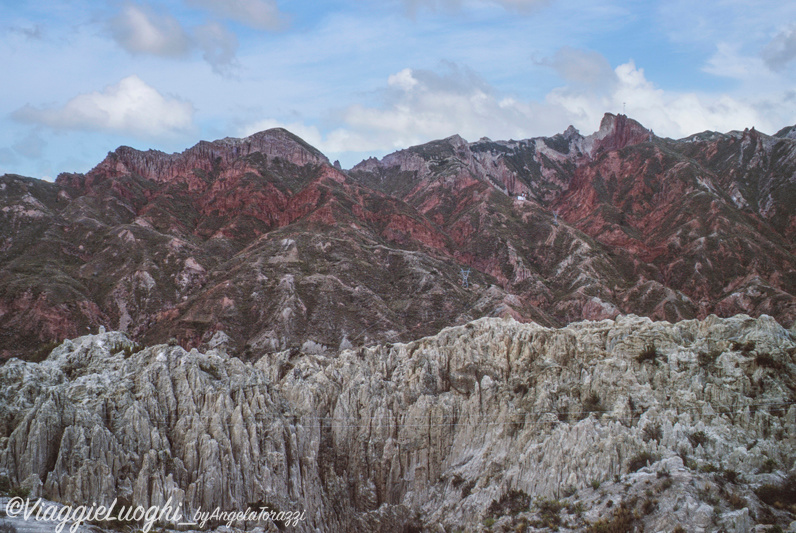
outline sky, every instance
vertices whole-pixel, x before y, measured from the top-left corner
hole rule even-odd
[[[727,131],[754,127],[769,135],[796,122],[796,1],[590,0],[171,0],[167,1],[77,0],[30,2],[0,0],[0,157],[0,171],[52,180],[61,172],[87,172],[120,145],[178,153],[202,140],[244,136],[273,127],[285,127],[348,168],[365,158],[457,134],[472,142],[483,137],[502,140],[554,135],[573,125],[585,135],[597,130],[604,112],[625,113],[661,136],[680,138],[706,130]]]

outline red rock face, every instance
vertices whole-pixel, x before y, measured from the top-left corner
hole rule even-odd
[[[86,175],[62,174],[54,184],[13,176],[0,177],[0,349],[5,356],[29,354],[41,342],[71,337],[100,325],[123,330],[148,343],[175,337],[186,347],[208,342],[219,329],[228,333],[241,357],[298,346],[309,340],[332,349],[341,345],[411,339],[483,315],[511,316],[552,325],[583,319],[597,320],[628,312],[671,321],[716,314],[770,314],[788,327],[796,316],[794,258],[796,143],[786,132],[770,138],[753,130],[728,134],[706,133],[679,141],[653,138],[648,130],[626,116],[608,114],[595,134],[583,138],[573,127],[555,137],[506,142],[484,139],[471,144],[456,136],[365,161],[348,172],[333,168],[322,154],[285,130],[269,130],[247,138],[202,142],[178,155],[120,147]],[[461,269],[470,269],[468,288],[463,286]]]

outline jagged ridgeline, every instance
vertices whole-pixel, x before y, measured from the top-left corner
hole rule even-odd
[[[0,490],[74,504],[121,502],[146,506],[178,501],[188,515],[197,508],[245,509],[250,503],[267,501],[271,509],[307,512],[297,531],[613,531],[749,531],[757,523],[786,529],[796,513],[796,345],[794,335],[771,318],[740,316],[668,323],[630,315],[597,322],[578,322],[559,329],[488,317],[405,344],[383,344],[330,354],[285,350],[246,363],[221,349],[201,351],[165,344],[143,347],[118,331],[85,336],[62,343],[40,364],[14,359],[0,367]],[[257,524],[236,524],[241,530]]]
[[[0,357],[43,358],[56,343],[107,327],[146,345],[175,339],[182,347],[207,349],[224,339],[231,353],[245,360],[291,348],[329,354],[345,347],[412,340],[482,316],[508,316],[552,327],[632,313],[666,321],[738,314],[769,315],[788,328],[796,318],[794,242],[796,223],[796,141],[791,127],[771,136],[752,130],[725,133],[707,132],[681,140],[661,139],[627,116],[607,114],[597,133],[584,137],[573,128],[555,136],[516,141],[465,141],[457,136],[407,149],[342,170],[304,141],[282,129],[269,130],[246,138],[202,142],[178,155],[120,147],[87,174],[61,174],[55,184],[8,174],[0,178]],[[465,287],[460,273],[471,271]]]

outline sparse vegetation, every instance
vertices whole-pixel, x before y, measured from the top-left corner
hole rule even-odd
[[[566,505],[567,512],[574,515],[581,516],[585,510],[584,503],[578,501],[573,504],[571,503]]]
[[[688,436],[689,442],[693,448],[695,448],[700,445],[704,447],[704,446],[709,440],[707,435],[704,431],[700,430],[695,432]]]
[[[641,511],[643,515],[649,515],[654,511],[657,506],[658,502],[656,499],[651,498],[647,498],[642,502],[641,507]]]
[[[595,479],[591,481],[591,485],[592,489],[597,490],[598,490],[601,484],[600,480],[596,479]]]
[[[705,463],[699,467],[699,471],[705,473],[713,473],[718,471],[717,467],[711,463]]]
[[[30,489],[17,486],[12,488],[8,492],[8,496],[14,498],[12,497],[17,497],[25,499],[29,497],[30,493]]]
[[[657,457],[650,453],[645,451],[638,454],[631,458],[628,463],[628,472],[635,472],[647,466],[648,463],[651,464],[657,461]]]
[[[567,486],[562,490],[562,495],[564,498],[568,498],[574,495],[577,491],[577,489],[573,486]]]
[[[137,343],[129,344],[121,342],[120,343],[116,343],[111,347],[110,352],[114,354],[122,351],[124,359],[129,359],[133,354],[140,352],[144,348],[141,344]]]
[[[36,363],[44,361],[54,349],[60,345],[60,342],[54,341],[40,345],[31,355],[27,357],[22,358],[27,361]]]
[[[509,515],[513,516],[523,511],[529,510],[530,496],[524,492],[519,490],[511,490],[506,493],[498,500],[493,500],[488,508],[487,513],[492,516],[500,516]]]
[[[560,510],[566,506],[557,500],[551,500],[543,499],[538,501],[537,501],[535,505],[538,510],[540,520],[531,523],[532,526],[537,527],[545,527],[556,530],[561,523]]]
[[[735,492],[730,492],[727,497],[727,501],[733,509],[739,510],[748,506],[746,499]]]
[[[777,464],[775,460],[771,458],[767,458],[762,465],[758,471],[760,473],[771,473],[777,468]]]
[[[601,414],[605,410],[603,406],[600,398],[596,391],[592,391],[587,398],[583,401],[583,405],[580,419],[586,418],[589,414],[594,413]]]
[[[697,491],[697,495],[699,499],[713,506],[717,505],[721,502],[718,497],[711,489],[710,485],[706,484],[703,488]]]
[[[755,349],[755,341],[748,341],[744,343],[741,343],[737,341],[734,341],[731,346],[732,350],[736,351],[740,351],[746,355],[747,355]]]
[[[726,481],[730,483],[738,483],[740,476],[738,472],[734,470],[724,469],[721,474],[721,477]]]
[[[781,482],[776,484],[765,484],[761,486],[754,491],[758,498],[767,504],[777,508],[789,509],[792,512],[796,512],[796,474],[791,474]]]
[[[637,361],[640,363],[644,363],[646,361],[656,361],[658,355],[657,350],[654,344],[647,344],[637,357]]]
[[[712,349],[707,352],[701,351],[698,354],[697,360],[700,367],[706,367],[715,364],[715,362],[722,353],[719,349]]]
[[[643,431],[645,443],[654,440],[658,442],[662,439],[663,433],[660,424],[650,423],[645,426]]]
[[[759,366],[764,368],[768,368],[776,370],[784,370],[785,366],[780,362],[776,360],[773,356],[767,353],[758,353],[755,358],[755,364]]]
[[[476,484],[476,480],[471,480],[471,481],[463,485],[461,489],[461,497],[464,498],[468,497],[471,493]]]
[[[615,509],[612,517],[599,520],[591,524],[586,530],[589,533],[624,533],[633,531],[633,527],[636,517],[630,508],[624,502]]]

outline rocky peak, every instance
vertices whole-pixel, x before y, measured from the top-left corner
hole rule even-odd
[[[329,160],[320,152],[298,137],[282,128],[275,128],[256,133],[244,138],[226,138],[210,142],[202,141],[181,153],[168,154],[154,150],[142,151],[126,146],[121,146],[111,153],[98,165],[88,173],[89,182],[99,178],[112,178],[130,174],[137,174],[146,179],[158,182],[169,182],[180,176],[189,177],[197,170],[209,172],[221,166],[228,166],[240,159],[255,153],[260,153],[271,159],[279,158],[298,166],[310,164],[321,165],[330,165]]]
[[[616,114],[606,113],[601,122],[599,130],[585,139],[587,152],[594,156],[602,152],[619,150],[627,146],[641,143],[649,140],[651,132],[639,123],[623,114]]]
[[[792,126],[789,126],[782,129],[775,134],[774,137],[790,139],[796,139],[796,125]]]
[[[578,140],[583,138],[579,131],[573,126],[571,125],[564,131],[563,136],[564,138],[571,141],[574,140]]]

